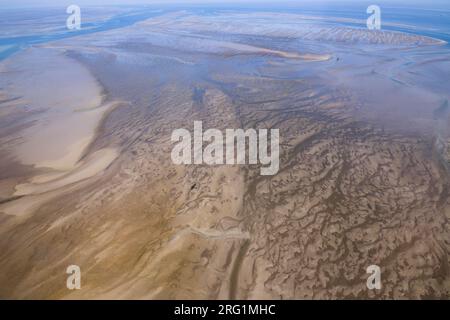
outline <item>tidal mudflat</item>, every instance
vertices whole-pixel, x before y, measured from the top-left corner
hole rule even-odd
[[[280,12],[254,12],[173,10],[126,27],[44,43],[18,53],[0,63],[0,170],[0,298],[97,298],[282,299],[307,298],[450,298],[449,159],[448,104],[450,60],[449,44],[437,37],[388,30],[376,31],[341,24],[342,20]],[[202,121],[205,128],[276,128],[280,130],[280,168],[275,176],[261,176],[259,165],[174,165],[171,160],[171,132],[178,128],[192,128],[194,121]],[[65,268],[75,264],[82,269],[82,290],[67,290]],[[383,283],[381,290],[367,290],[367,266],[381,266]]]

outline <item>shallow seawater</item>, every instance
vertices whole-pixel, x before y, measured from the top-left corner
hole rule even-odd
[[[70,31],[66,29],[65,24],[68,16],[65,12],[65,7],[36,9],[10,9],[0,12],[0,42],[0,61],[20,50],[30,46],[67,38],[126,27],[138,22],[167,13],[184,10],[205,16],[213,16],[225,11],[242,13],[267,12],[292,13],[325,18],[324,22],[339,25],[365,28],[367,16],[365,4],[356,4],[348,6],[301,5],[297,4],[289,6],[251,5],[240,7],[233,5],[211,5],[207,7],[199,6],[144,6],[120,6],[103,8],[97,7],[82,8],[82,30],[76,31]],[[450,11],[426,9],[382,7],[382,29],[393,30],[424,35],[450,42]]]
[[[6,21],[6,15],[10,25],[1,25],[0,40],[0,61],[8,57],[18,51],[33,45],[45,43],[52,41],[83,35],[115,29],[125,27],[157,15],[161,13],[160,10],[142,8],[138,10],[131,10],[127,7],[120,9],[118,13],[105,17],[103,9],[91,8],[82,11],[82,29],[74,31],[66,29],[66,20],[68,16],[65,12],[65,7],[57,9],[31,9],[22,14],[20,9],[7,10],[0,13],[0,20]],[[31,14],[32,18],[28,24],[22,27],[21,31],[17,32],[17,25],[23,21],[27,14]],[[14,13],[11,19],[11,10]],[[84,23],[84,18],[88,21]]]

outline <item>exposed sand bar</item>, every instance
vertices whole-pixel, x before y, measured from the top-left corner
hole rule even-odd
[[[0,70],[5,77],[0,77],[0,87],[5,95],[5,102],[0,107],[8,114],[21,112],[24,116],[19,120],[22,124],[19,129],[12,133],[15,142],[8,145],[7,150],[20,163],[46,170],[37,173],[26,182],[15,186],[13,197],[22,196],[17,199],[6,203],[0,206],[0,211],[9,215],[19,216],[28,214],[45,202],[75,187],[79,183],[104,171],[118,156],[117,150],[110,148],[101,149],[84,156],[87,148],[95,137],[96,130],[104,115],[116,102],[104,103],[102,88],[86,68],[79,63],[65,56],[63,51],[46,48],[32,48],[1,63]]]
[[[16,191],[14,195],[22,195],[44,193],[50,191],[56,190],[67,185],[84,180],[104,170],[114,161],[117,156],[117,150],[110,148],[105,148],[95,152],[83,161],[82,160],[77,168],[64,175],[56,177],[50,176],[48,180],[44,182],[36,182],[37,179],[33,179],[32,182],[23,184],[16,186]],[[44,180],[42,176],[38,176],[39,180]]]
[[[55,175],[51,174],[38,176],[34,178],[28,183],[20,184],[15,187],[16,191],[13,196],[20,196],[17,200],[8,202],[0,206],[0,211],[11,216],[23,216],[31,213],[40,206],[46,202],[66,192],[70,192],[76,189],[77,183],[81,183],[87,179],[96,175],[102,172],[117,158],[118,154],[117,150],[110,148],[104,148],[93,153],[78,163],[76,168],[64,174]]]
[[[19,133],[21,142],[15,146],[13,152],[19,161],[26,165],[30,165],[66,171],[74,168],[85,149],[93,139],[96,128],[104,113],[108,109],[109,105],[102,105],[102,89],[90,72],[77,62],[64,56],[62,52],[55,50],[43,48],[32,48],[6,61],[3,69],[7,76],[0,80],[0,86],[6,88],[8,95],[12,98],[19,98],[16,108],[26,108],[31,119],[26,119],[28,127]]]

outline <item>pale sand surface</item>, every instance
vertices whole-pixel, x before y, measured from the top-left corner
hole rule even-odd
[[[78,63],[63,56],[61,52],[39,48],[32,48],[5,62],[6,68],[5,72],[9,77],[4,77],[0,84],[4,86],[7,79],[8,96],[13,97],[18,97],[16,108],[26,107],[29,112],[37,111],[27,128],[20,133],[21,142],[13,151],[23,164],[39,167],[47,167],[59,170],[68,170],[74,167],[82,153],[92,140],[98,123],[108,107],[102,105],[102,95],[101,88],[87,70]]]
[[[59,175],[55,176],[51,174],[47,176],[37,176],[38,181],[46,181],[44,182],[35,182],[20,184],[15,186],[15,191],[13,196],[26,196],[10,202],[0,205],[0,210],[6,214],[14,216],[24,216],[32,213],[32,211],[51,199],[68,192],[77,188],[74,184],[95,176],[104,170],[117,158],[118,154],[115,149],[103,149],[95,152],[79,163],[77,167],[64,175]]]
[[[86,179],[104,170],[115,160],[118,155],[117,151],[114,149],[102,149],[93,153],[78,163],[78,166],[65,175],[55,177],[51,175],[45,178],[43,176],[39,176],[40,183],[35,180],[31,183],[21,184],[16,186],[14,195],[21,196],[19,195],[39,194],[58,189],[70,184]]]
[[[64,187],[89,178],[106,169],[118,156],[117,151],[112,148],[105,148],[92,153],[79,161],[93,140],[98,126],[105,113],[115,107],[116,103],[112,102],[104,103],[102,89],[87,69],[77,62],[64,56],[64,52],[42,48],[32,48],[2,63],[2,70],[7,76],[0,81],[1,86],[8,91],[4,99],[15,98],[14,103],[7,103],[7,113],[14,113],[14,109],[24,109],[32,115],[28,118],[21,119],[24,123],[24,129],[12,133],[21,142],[8,146],[7,150],[14,155],[16,159],[25,165],[31,165],[36,168],[45,168],[45,172],[29,177],[27,182],[11,187],[19,181],[10,180],[3,182],[2,191],[7,192],[1,196],[21,197],[16,200],[0,205],[0,210],[7,214],[19,216],[26,215],[43,203],[65,192]],[[34,195],[27,197],[21,196]]]

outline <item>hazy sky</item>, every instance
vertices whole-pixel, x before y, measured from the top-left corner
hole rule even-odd
[[[217,4],[224,3],[259,3],[263,4],[266,3],[279,4],[280,2],[293,3],[331,3],[335,4],[354,3],[389,5],[395,6],[400,5],[412,7],[435,7],[450,8],[450,0],[283,0],[279,1],[273,0],[233,0],[229,1],[223,0],[0,0],[0,8],[11,7],[45,6],[66,6],[71,4],[84,5],[97,5],[136,4],[153,4],[176,3],[213,3]]]

